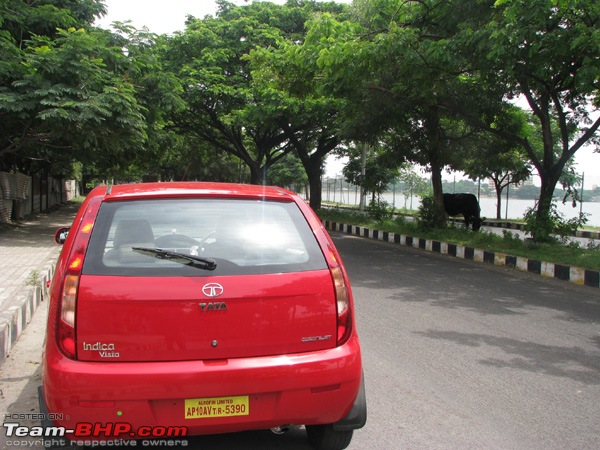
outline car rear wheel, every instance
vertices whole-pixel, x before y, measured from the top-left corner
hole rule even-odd
[[[307,425],[306,428],[309,441],[314,448],[318,450],[342,450],[348,447],[351,441],[353,434],[353,430],[346,430],[340,431],[334,429],[332,424],[327,424],[325,425]]]

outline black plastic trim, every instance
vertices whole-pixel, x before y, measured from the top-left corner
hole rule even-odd
[[[364,379],[364,374],[363,374],[359,391],[352,408],[345,418],[333,424],[333,429],[336,431],[345,431],[357,429],[364,427],[367,419],[367,406]]]

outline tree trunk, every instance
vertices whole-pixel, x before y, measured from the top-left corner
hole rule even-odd
[[[535,213],[536,225],[532,231],[532,236],[535,241],[541,242],[548,241],[553,230],[553,225],[551,215],[551,211],[554,191],[559,178],[553,173],[541,175],[541,181],[540,196],[538,202],[537,209]]]
[[[263,179],[264,171],[266,171],[266,167],[264,170],[257,164],[248,164],[248,162],[246,162],[246,163],[250,170],[250,184],[257,185],[259,185],[263,184]]]
[[[317,158],[311,158],[308,167],[305,167],[309,181],[310,192],[309,193],[309,203],[312,209],[316,211],[321,208],[322,198],[322,189],[321,170],[321,166],[322,162]]]
[[[437,228],[444,228],[446,225],[447,215],[444,208],[443,201],[442,178],[442,165],[437,161],[432,161],[430,162],[432,174],[431,176],[433,191],[434,203],[436,207],[436,213],[434,219],[434,226]]]
[[[501,220],[501,203],[502,189],[498,183],[494,180],[496,195],[497,199],[496,210],[496,218],[497,220]]]
[[[444,151],[440,129],[440,122],[439,111],[436,107],[432,107],[429,115],[425,121],[431,140],[429,155],[429,161],[432,173],[431,178],[432,182],[434,202],[435,206],[434,227],[439,228],[446,228],[447,215],[444,208],[443,201],[442,176],[443,165],[441,156]]]

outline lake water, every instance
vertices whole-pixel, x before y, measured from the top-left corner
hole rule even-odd
[[[523,219],[526,210],[535,206],[535,200],[514,199],[509,198],[507,209],[506,198],[504,195],[501,206],[502,210],[501,219]],[[345,190],[338,190],[329,189],[322,192],[322,197],[323,201],[337,202],[352,205],[358,205],[360,201],[360,195],[355,189]],[[411,198],[397,193],[388,192],[383,195],[383,199],[390,204],[398,208],[418,209],[420,202],[420,198],[416,196]],[[600,227],[600,203],[596,202],[584,202],[582,211],[587,214],[588,221],[586,225]],[[490,219],[496,219],[496,198],[488,197],[480,197],[481,216]],[[574,218],[578,216],[580,209],[579,203],[575,209],[570,203],[564,204],[559,201],[556,203],[558,212],[566,219]]]

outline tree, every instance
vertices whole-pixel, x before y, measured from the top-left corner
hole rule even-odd
[[[290,153],[277,164],[270,169],[267,175],[267,183],[271,185],[280,186],[290,188],[295,188],[295,190],[300,191],[307,186],[308,180],[306,172],[301,162],[297,156],[292,153]]]
[[[347,182],[362,187],[365,194],[372,193],[371,204],[380,201],[380,197],[383,192],[387,190],[388,186],[395,178],[398,174],[399,170],[396,165],[390,162],[382,148],[370,147],[366,155],[365,168],[365,175],[362,174],[362,149],[355,147],[351,147],[347,153],[350,158],[342,172]]]
[[[423,197],[431,195],[431,184],[427,182],[427,180],[423,178],[415,172],[414,167],[401,168],[398,179],[401,181],[402,188],[405,198],[405,205],[404,207],[412,210],[412,201],[413,195]],[[410,205],[407,205],[407,199],[410,198]]]
[[[255,49],[250,56],[253,78],[261,99],[261,110],[269,117],[273,117],[301,162],[308,177],[310,193],[310,204],[313,209],[319,209],[321,205],[323,165],[326,156],[341,144],[340,125],[340,100],[327,92],[324,85],[327,81],[317,63],[319,55],[323,48],[323,41],[314,38],[314,33],[304,34],[304,26],[310,28],[314,19],[323,15],[347,18],[347,6],[333,3],[303,3],[289,1],[288,8],[299,8],[297,14],[304,18],[302,25],[302,32],[284,40],[278,47],[260,48]]]
[[[114,61],[124,68],[123,75],[135,85],[135,97],[138,103],[143,109],[147,138],[144,144],[143,152],[136,153],[121,175],[121,179],[140,179],[142,175],[151,176],[164,180],[179,179],[192,173],[189,168],[189,161],[194,160],[187,151],[192,146],[183,137],[177,136],[173,129],[170,116],[184,109],[186,103],[180,98],[183,90],[179,79],[170,71],[165,68],[160,56],[166,44],[166,38],[150,33],[146,28],[139,30],[127,23],[115,22],[113,26],[115,33],[107,33],[106,38],[110,45],[122,49],[120,53],[126,55],[127,61]],[[195,148],[202,148],[194,143]]]
[[[98,0],[45,0],[41,2],[26,2],[22,0],[1,0],[0,5],[0,25],[2,32],[9,36],[16,48],[21,49],[27,48],[27,42],[35,36],[52,38],[56,37],[58,29],[90,27],[96,18],[106,14],[106,7],[102,1]]]
[[[101,2],[92,0],[67,2],[50,0],[31,4],[18,1],[6,1],[0,4],[0,46],[7,56],[0,66],[0,119],[3,125],[0,135],[0,162],[4,165],[26,165],[24,161],[42,161],[45,165],[54,164],[66,166],[77,160],[106,169],[129,158],[131,152],[141,149],[146,136],[143,109],[136,101],[134,86],[123,76],[122,67],[128,65],[121,48],[109,45],[104,32],[92,29],[89,24],[106,10]]]
[[[487,25],[470,39],[479,45],[469,47],[470,53],[474,58],[474,65],[488,85],[502,86],[508,98],[521,98],[526,101],[541,131],[538,136],[531,137],[499,127],[490,119],[488,123],[490,131],[524,148],[532,164],[536,168],[541,180],[540,196],[535,218],[541,223],[549,221],[554,191],[566,164],[585,143],[599,144],[600,110],[600,97],[600,4],[594,0],[583,0],[575,2],[564,0],[525,2],[503,0],[489,3],[490,12]],[[539,230],[549,230],[544,225]],[[540,235],[533,238],[545,238]]]
[[[524,149],[508,141],[501,139],[491,133],[487,133],[480,137],[473,144],[477,146],[472,156],[465,161],[460,167],[472,180],[483,179],[489,179],[493,182],[496,195],[496,219],[501,219],[502,191],[512,184],[517,185],[528,179],[531,175],[531,167]]]
[[[114,50],[108,49],[97,33],[71,28],[67,30],[58,30],[57,38],[36,37],[26,42],[27,46],[22,58],[23,72],[12,84],[0,86],[0,117],[6,126],[0,138],[0,155],[15,154],[22,157],[33,157],[56,161],[78,160],[84,162],[92,161],[107,168],[123,159],[126,151],[140,147],[146,136],[143,111],[135,98],[135,90],[132,84],[113,72],[104,62],[105,56]]]
[[[534,2],[502,1],[468,1],[392,2],[380,0],[356,0],[364,31],[322,58],[324,62],[336,68],[347,67],[364,91],[353,96],[357,105],[367,103],[369,91],[377,91],[395,100],[392,108],[379,102],[380,114],[372,107],[366,109],[374,118],[384,116],[379,126],[392,126],[391,118],[413,124],[413,132],[424,138],[419,145],[412,146],[410,160],[416,155],[426,156],[431,171],[436,207],[440,207],[439,171],[456,152],[448,150],[448,144],[483,129],[493,133],[523,148],[542,179],[542,186],[537,214],[542,222],[549,211],[555,186],[568,160],[587,142],[597,143],[600,118],[596,118],[600,101],[598,93],[600,41],[598,28],[600,7],[596,1],[539,0]],[[517,121],[508,102],[518,96],[526,100],[540,126],[541,154],[537,153],[534,141],[525,134],[524,120]],[[557,127],[560,145],[555,149],[554,123]],[[373,135],[372,121],[366,120],[369,134]],[[343,74],[338,78],[342,81],[349,75]],[[350,83],[346,82],[343,89],[349,89]],[[396,121],[394,129],[401,130]]]
[[[173,71],[180,78],[184,91],[182,96],[188,106],[185,110],[172,116],[173,123],[180,132],[194,136],[197,140],[209,143],[213,148],[240,158],[250,169],[250,182],[256,184],[262,182],[267,169],[292,150],[286,144],[286,138],[275,122],[260,109],[260,95],[256,92],[246,57],[253,49],[271,46],[277,47],[283,38],[284,32],[269,23],[282,21],[283,7],[272,4],[255,4],[239,7],[226,2],[219,2],[218,18],[206,17],[202,21],[189,17],[186,30],[169,39],[162,57],[167,68]]]
[[[477,80],[469,74],[468,60],[456,50],[455,36],[460,35],[463,25],[460,21],[462,9],[477,8],[477,2],[418,2],[363,0],[355,2],[360,25],[343,25],[330,20],[320,25],[324,40],[333,34],[335,43],[319,54],[319,62],[330,78],[329,84],[334,93],[346,99],[347,137],[368,142],[376,142],[384,135],[389,143],[390,157],[421,164],[430,171],[434,196],[434,221],[437,226],[444,226],[446,219],[442,197],[442,170],[463,158],[465,146],[461,143],[478,131],[457,112],[455,105],[459,103],[473,111],[479,111],[481,103],[488,104],[501,97],[501,93],[478,85]]]

